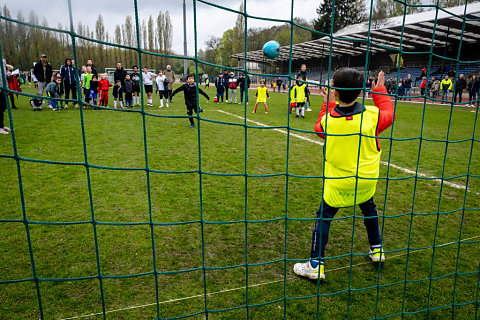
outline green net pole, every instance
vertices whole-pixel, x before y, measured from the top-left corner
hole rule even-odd
[[[413,223],[415,215],[415,208],[416,192],[418,184],[418,174],[420,163],[420,156],[423,144],[424,127],[426,112],[426,108],[425,103],[422,114],[422,121],[420,129],[419,146],[417,156],[415,172],[414,177],[414,183],[411,207],[409,226],[409,230],[406,251],[407,249],[405,270],[403,282],[404,281],[401,312],[402,318],[405,314],[405,306],[406,298],[407,286],[410,281],[408,279],[408,274],[410,258],[411,244],[411,240],[413,227]],[[399,79],[399,73],[401,64],[403,39],[405,23],[405,7],[404,9],[404,16],[402,26],[399,52],[397,60],[397,84]],[[397,105],[398,93],[398,86],[395,92],[395,106]],[[438,14],[438,6],[437,8],[435,18],[435,23],[436,25]],[[435,34],[435,27],[432,36],[432,43],[434,42]],[[434,48],[430,48],[431,53]],[[391,156],[391,147],[390,152],[389,159]],[[391,133],[393,135],[393,127]]]
[[[469,175],[471,163],[472,153],[472,148],[470,151],[469,160],[467,168],[467,172],[464,195],[463,198],[461,219],[458,237],[458,242],[456,258],[455,265],[455,270],[454,283],[452,297],[452,311],[451,309],[452,320],[455,316],[455,300],[458,278],[458,268],[459,264],[460,252],[462,240],[461,240],[464,223],[465,213],[465,206],[466,202],[469,179]],[[467,2],[466,0],[464,8],[462,26],[462,31],[460,37],[460,41],[458,46],[458,50],[456,59],[457,63],[456,70],[456,74],[458,74],[459,62],[461,54],[461,50],[464,36],[466,20],[466,13],[468,0]],[[475,136],[476,121],[475,120],[473,126],[472,141]],[[452,95],[453,97],[451,110],[453,110],[453,105],[455,101],[456,93]],[[460,101],[462,98],[462,92],[460,92]],[[477,107],[475,118],[477,117],[478,111]],[[455,78],[455,83],[456,85],[457,78]],[[448,137],[447,142],[448,144]],[[446,159],[446,152],[445,157]]]
[[[197,110],[196,117],[197,121],[198,149],[198,162],[199,184],[199,193],[200,215],[201,236],[202,248],[202,272],[204,291],[203,293],[204,297],[204,309],[206,320],[209,316],[208,303],[207,295],[208,297],[207,282],[205,248],[205,222],[203,212],[203,182],[202,159],[202,155],[201,150],[202,146],[201,135],[201,123],[199,113],[199,88],[197,84],[196,88]],[[197,29],[196,8],[197,0],[193,0],[194,30],[194,43],[195,53],[194,57],[196,73],[196,79],[198,84],[198,65],[197,42]]]
[[[97,226],[94,209],[92,189],[91,185],[90,168],[88,161],[87,148],[87,144],[85,132],[83,109],[82,103],[79,108],[80,114],[80,119],[82,136],[82,140],[84,160],[84,164],[86,172],[87,183],[92,226],[93,230],[94,241],[95,255],[96,259],[97,277],[99,281],[100,295],[102,306],[103,319],[106,319],[106,311],[104,289],[103,282],[103,278],[101,270],[99,251],[98,243]],[[70,33],[72,42],[73,54],[75,60],[78,61],[77,57],[76,44],[76,35],[74,31],[73,22],[73,18],[71,0],[68,0],[68,5],[70,25]],[[79,91],[79,96],[81,95]]]
[[[37,275],[36,267],[31,240],[29,221],[27,217],[26,211],[25,198],[23,186],[20,158],[18,151],[15,134],[13,118],[9,100],[7,96],[9,91],[7,80],[4,67],[2,49],[2,45],[0,42],[0,75],[2,79],[2,85],[0,94],[4,94],[7,106],[8,118],[11,128],[11,135],[12,145],[17,172],[18,183],[22,214],[22,221],[25,227],[30,261],[32,270],[32,274],[35,285],[38,304],[40,317],[43,320],[44,318],[39,279]]]
[[[248,73],[246,59],[245,57],[244,62],[244,68],[246,72],[246,76],[244,85],[246,97],[244,107],[244,189],[245,187],[244,196],[244,229],[245,235],[244,244],[245,266],[245,294],[246,316],[247,319],[250,319],[249,292],[249,275],[248,252],[248,183],[248,135],[247,112],[248,89],[247,86]],[[244,49],[245,55],[248,50],[247,37],[248,32],[247,25],[247,21],[248,17],[246,17],[247,7],[247,0],[243,0],[243,5],[244,33]]]
[[[141,101],[142,108],[141,112],[142,116],[143,141],[145,165],[146,182],[148,202],[149,221],[150,229],[150,234],[152,249],[152,258],[155,287],[156,313],[156,317],[160,318],[159,288],[158,272],[157,267],[155,235],[155,228],[153,219],[151,195],[150,171],[148,157],[147,133],[146,126],[146,114],[144,106],[143,87],[143,76],[140,76],[141,96],[142,103]],[[140,35],[138,13],[138,4],[137,0],[134,0],[134,5],[136,32],[136,39],[137,41],[136,46],[140,70],[143,70],[142,65],[142,49],[140,43]]]
[[[287,114],[287,131],[286,140],[287,144],[286,149],[285,184],[285,203],[284,226],[284,251],[283,286],[283,315],[284,319],[287,319],[287,286],[286,284],[288,271],[287,266],[288,257],[287,253],[288,239],[288,205],[289,183],[290,178],[289,171],[290,149],[290,133],[291,129],[290,122],[290,111]],[[290,13],[290,35],[289,58],[288,76],[289,82],[289,88],[287,100],[288,104],[287,107],[289,111],[290,99],[291,95],[290,94],[290,87],[292,67],[292,50],[294,26],[293,21],[294,4],[294,0],[291,0]]]

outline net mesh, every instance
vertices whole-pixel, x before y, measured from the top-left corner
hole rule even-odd
[[[173,318],[178,319],[190,317],[216,318],[225,313],[242,309],[246,318],[255,318],[256,309],[263,306],[278,305],[284,318],[301,318],[305,316],[303,308],[293,306],[293,302],[304,300],[315,307],[308,317],[322,318],[323,307],[337,303],[341,304],[342,317],[359,318],[350,310],[362,292],[373,292],[367,299],[374,299],[373,310],[360,317],[380,319],[414,316],[421,313],[427,316],[437,310],[451,308],[451,318],[478,318],[480,268],[477,254],[476,268],[466,270],[462,268],[465,263],[461,255],[462,245],[473,244],[478,250],[478,241],[475,236],[465,239],[462,235],[466,212],[478,212],[478,206],[467,207],[467,196],[470,180],[479,177],[473,173],[474,144],[479,141],[476,137],[477,110],[471,129],[471,135],[462,141],[472,143],[466,155],[469,164],[460,175],[447,176],[447,155],[452,144],[460,141],[451,139],[450,130],[455,113],[453,94],[448,119],[448,129],[444,138],[433,141],[445,147],[437,149],[437,155],[443,158],[441,176],[427,176],[420,172],[422,144],[433,140],[424,137],[423,129],[427,110],[427,100],[423,99],[422,128],[420,136],[404,139],[394,137],[395,121],[387,137],[380,138],[389,143],[387,159],[381,163],[387,167],[381,180],[385,180],[383,194],[383,209],[379,214],[382,239],[387,219],[404,219],[408,229],[407,241],[399,248],[385,252],[393,257],[402,255],[405,259],[403,279],[393,282],[383,281],[384,265],[380,264],[367,276],[375,278],[372,285],[356,282],[356,257],[363,256],[355,247],[356,219],[361,219],[354,210],[352,214],[334,220],[352,220],[350,250],[344,254],[327,258],[327,262],[347,257],[345,266],[336,268],[342,271],[347,283],[340,283],[329,292],[323,290],[320,281],[315,282],[315,290],[299,294],[288,283],[293,280],[298,282],[297,286],[308,285],[293,276],[290,268],[294,262],[307,261],[289,253],[300,249],[291,247],[289,240],[291,224],[302,223],[304,230],[311,230],[315,218],[299,218],[291,212],[289,201],[292,190],[292,179],[324,178],[324,173],[320,176],[304,176],[292,174],[289,164],[292,156],[291,141],[301,133],[314,134],[314,132],[297,129],[291,125],[290,115],[286,126],[273,126],[251,125],[247,117],[247,104],[244,105],[243,122],[231,123],[213,120],[200,114],[193,116],[198,122],[198,167],[194,170],[181,172],[153,170],[149,162],[147,123],[149,117],[170,117],[151,113],[145,108],[142,94],[141,110],[125,110],[141,114],[144,155],[144,167],[132,168],[93,165],[87,148],[86,129],[83,109],[79,108],[84,161],[78,162],[55,161],[24,157],[19,150],[14,129],[15,125],[12,111],[8,105],[8,120],[12,129],[11,136],[12,154],[0,154],[1,158],[16,162],[22,219],[1,219],[1,227],[13,223],[23,224],[26,232],[26,244],[33,273],[27,278],[0,280],[0,286],[29,282],[35,285],[38,314],[41,319],[47,318],[44,313],[42,283],[77,282],[92,279],[98,281],[102,310],[96,316],[117,318],[118,313],[135,307],[128,306],[115,311],[107,309],[104,279],[121,279],[153,276],[156,301],[149,305],[155,306],[155,319]],[[201,244],[201,266],[173,271],[159,271],[157,259],[158,247],[164,245],[155,237],[155,228],[181,225],[186,222],[156,223],[152,210],[151,174],[193,174],[198,175],[199,205],[198,219],[187,223],[199,224]],[[56,222],[37,221],[29,219],[22,180],[22,165],[27,162],[85,167],[91,217],[88,221]],[[78,224],[91,225],[94,243],[96,274],[79,277],[59,278],[39,277],[36,268],[36,249],[31,239],[31,225],[49,225],[55,227]],[[91,178],[91,168],[124,171],[133,170],[145,172],[149,216],[147,221],[125,224],[98,220],[94,207],[94,196]],[[294,22],[295,0],[291,1],[291,17],[285,21],[249,15],[249,1],[243,1],[243,12],[207,1],[193,0],[194,34],[194,57],[188,57],[155,53],[142,49],[141,45],[138,3],[134,0],[136,37],[136,46],[131,47],[84,37],[75,32],[72,12],[75,8],[68,0],[70,30],[62,30],[26,23],[0,15],[4,20],[34,28],[66,34],[70,37],[73,49],[73,58],[77,60],[77,40],[81,39],[137,52],[140,71],[142,67],[142,55],[193,60],[197,73],[200,64],[222,68],[222,66],[200,60],[197,53],[197,5],[200,4],[244,16],[244,66],[237,69],[248,75],[267,77],[274,77],[279,75],[254,73],[247,69],[248,33],[249,23],[253,18],[276,22],[287,22],[290,26],[290,45],[287,77],[291,80],[293,71],[292,60],[294,27],[316,32]],[[151,271],[139,274],[107,275],[102,273],[99,249],[100,234],[98,228],[103,225],[126,227],[133,225],[144,225],[148,227],[153,265]],[[236,125],[244,128],[244,163],[241,173],[217,173],[204,171],[202,167],[202,125],[205,121],[226,125]],[[243,177],[244,211],[243,218],[237,221],[214,222],[204,219],[203,195],[204,179],[209,176]],[[285,172],[278,174],[249,174],[249,130],[283,130],[286,135]],[[238,223],[244,224],[244,260],[242,264],[219,267],[208,266],[208,250],[205,245],[206,226],[231,225]],[[267,179],[278,176],[285,177],[285,188],[283,192],[284,216],[263,220],[251,220],[248,213],[248,194],[252,178]],[[249,237],[251,224],[267,224],[274,221],[284,221],[283,256],[279,259],[252,263],[249,258],[249,248],[253,241]],[[436,217],[431,228],[431,244],[421,247],[416,246],[412,233],[415,217],[423,214],[415,212],[417,186],[423,181],[440,184],[436,207],[428,214]],[[211,301],[218,292],[209,289],[206,272],[244,267],[244,285],[236,288],[225,288],[219,292],[242,291],[243,303],[220,309],[211,308]],[[161,275],[178,275],[197,271],[201,272],[203,293],[191,297],[162,301],[159,294],[162,290]],[[399,169],[390,163],[394,142],[419,140],[415,169],[408,171],[408,177],[392,178],[390,170]],[[413,180],[411,211],[405,214],[387,215],[388,202],[394,195],[389,194],[391,183],[406,179]],[[456,17],[462,20],[462,33],[458,35],[458,53],[455,59],[433,53],[437,20],[434,20],[432,38],[422,40],[431,42],[430,50],[423,53],[428,56],[427,70],[431,70],[433,57],[444,59],[458,68],[461,63],[479,64],[479,61],[460,61],[465,22],[470,21],[478,23],[478,19],[466,19],[469,4],[465,4],[464,15]],[[399,48],[388,47],[377,41],[372,33],[372,18],[368,23],[364,72],[365,82],[368,78],[372,47],[384,47],[399,54],[399,59],[406,54],[402,46],[406,13],[411,5],[403,1],[394,1],[405,8]],[[464,177],[465,185],[460,186],[463,206],[448,212],[442,211],[441,202],[445,187],[455,185],[448,180]],[[172,317],[162,309],[166,302],[182,301],[191,298],[203,299],[203,309],[196,312],[182,312]],[[266,267],[276,263],[283,263],[283,276],[273,281],[251,282],[250,277],[252,268]],[[449,230],[456,240],[448,243],[439,243],[436,236],[444,215],[457,214],[458,228]],[[430,250],[422,268],[428,272],[425,278],[409,278],[409,268],[418,262],[412,255],[423,250]],[[448,259],[454,268],[439,274],[435,270],[438,249],[446,247],[453,248]],[[433,301],[435,286],[446,278],[454,281],[444,293],[451,297],[448,302],[439,304]],[[399,288],[390,299],[402,301],[400,310],[378,311],[391,287]],[[333,22],[330,33],[320,35],[330,37],[327,80],[331,78],[335,38],[355,42],[359,40],[333,36]],[[271,284],[281,286],[276,289],[277,296],[268,294],[266,300],[258,304],[258,292],[252,293],[252,289]],[[427,298],[426,305],[406,307],[411,291],[419,289]],[[468,287],[467,298],[460,301],[455,300],[463,286],[463,276],[467,276],[475,285]],[[434,8],[436,14],[449,11],[437,3],[428,8]],[[3,92],[14,92],[7,87],[6,76],[2,70]],[[454,312],[463,305],[469,307],[467,314]],[[399,95],[397,90],[393,96],[396,107]],[[335,1],[333,1],[332,22],[335,16]],[[0,43],[0,59],[2,50],[8,44]],[[363,98],[364,102],[369,91],[364,89]],[[373,2],[370,3],[370,18],[373,12]],[[425,286],[420,289],[415,286],[418,282]],[[92,316],[78,315],[68,319]],[[76,102],[82,105],[86,104],[79,98]],[[398,63],[397,80],[401,71]],[[331,301],[337,296],[341,298],[336,302]],[[77,80],[77,91],[82,90]],[[309,232],[305,232],[304,238],[308,239]],[[330,89],[329,84],[321,85]],[[180,118],[187,116],[169,116]]]

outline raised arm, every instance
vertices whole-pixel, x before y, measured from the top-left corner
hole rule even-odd
[[[394,106],[392,102],[387,94],[386,88],[384,84],[384,72],[380,71],[376,85],[374,85],[373,90],[373,97],[374,105],[379,108],[379,117],[377,129],[377,136],[386,129],[392,124],[395,117]],[[375,92],[380,93],[384,94],[376,94]]]

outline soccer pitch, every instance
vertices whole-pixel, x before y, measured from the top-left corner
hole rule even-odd
[[[477,113],[466,108],[401,102],[396,104],[397,117],[393,127],[381,134],[382,163],[375,197],[386,256],[386,262],[378,265],[369,262],[367,237],[361,212],[353,208],[341,209],[332,223],[325,264],[326,282],[319,283],[295,277],[292,268],[294,263],[308,258],[315,215],[322,197],[323,141],[312,132],[323,100],[320,96],[311,96],[313,112],[306,112],[304,119],[287,116],[287,94],[271,93],[266,116],[260,103],[256,114],[251,114],[255,100],[253,89],[246,112],[242,104],[214,104],[215,87],[207,91],[211,102],[199,97],[203,121],[190,130],[182,94],[177,94],[169,108],[158,109],[158,96],[154,96],[154,107],[144,109],[152,115],[129,111],[83,110],[83,129],[79,110],[32,112],[27,96],[17,99],[20,110],[12,110],[18,156],[23,159],[17,162],[11,136],[0,136],[0,174],[2,181],[0,224],[0,319],[39,319],[39,295],[45,319],[103,319],[103,305],[107,319],[141,319],[190,317],[194,319],[209,319],[272,319],[340,319],[403,318],[474,319],[478,318],[479,296],[480,150]],[[20,193],[19,176],[38,284],[34,280]],[[23,86],[24,91],[33,95],[33,89]]]

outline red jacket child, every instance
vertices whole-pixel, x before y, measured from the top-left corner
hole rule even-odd
[[[99,82],[99,86],[98,89],[100,93],[100,100],[99,105],[102,106],[107,107],[108,103],[108,93],[109,87],[112,87],[112,85],[105,76],[102,76],[102,78]]]

